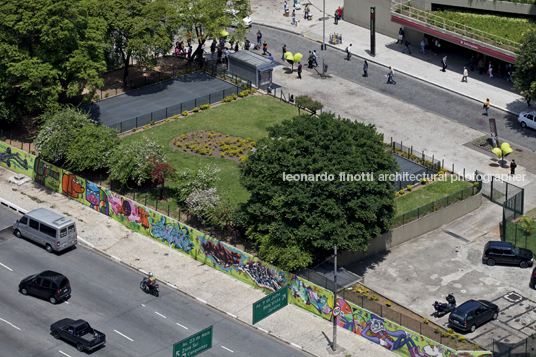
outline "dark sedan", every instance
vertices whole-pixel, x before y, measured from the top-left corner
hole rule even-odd
[[[469,331],[474,332],[477,326],[479,326],[491,320],[496,320],[498,317],[499,310],[498,306],[488,301],[482,300],[469,300],[461,305],[452,312],[449,317],[449,325],[454,328],[463,331]]]
[[[71,286],[69,280],[62,274],[52,271],[45,271],[41,273],[29,276],[22,280],[19,285],[19,291],[24,295],[32,295],[46,299],[54,304],[69,298],[71,294]]]

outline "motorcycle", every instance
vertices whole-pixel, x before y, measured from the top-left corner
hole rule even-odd
[[[445,315],[455,310],[456,306],[456,302],[455,297],[452,295],[454,294],[450,294],[446,297],[447,303],[441,303],[437,301],[436,300],[433,304],[435,311],[434,315],[436,316],[434,317],[440,317]]]
[[[159,295],[159,286],[158,284],[148,285],[145,279],[140,283],[140,287],[144,292],[149,293],[156,297],[160,296]]]

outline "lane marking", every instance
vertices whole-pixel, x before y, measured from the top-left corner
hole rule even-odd
[[[121,261],[121,259],[113,255],[110,255],[112,258],[118,261]]]
[[[258,327],[259,330],[265,332],[266,333],[270,333],[268,331],[262,328]]]
[[[132,339],[116,330],[113,331],[124,337],[132,342],[133,342],[133,339]]]
[[[188,328],[178,323],[176,324],[185,329],[189,329]]]
[[[60,350],[59,351],[60,353],[66,356],[71,357],[71,356]]]
[[[165,318],[167,317],[155,311],[155,315],[156,314],[164,318]]]
[[[0,265],[9,270],[10,271],[14,271],[12,269],[1,263],[0,264]]]
[[[226,314],[235,318],[237,318],[237,316],[232,314],[228,312],[226,312]]]
[[[205,304],[207,304],[207,302],[206,301],[201,299],[197,297],[196,298],[197,300]]]
[[[166,283],[167,285],[175,289],[177,289],[177,287],[176,286],[169,283]]]
[[[224,346],[221,346],[222,348],[231,352],[232,353],[233,353],[235,352],[229,349]]]
[[[290,343],[291,345],[297,348],[302,349],[302,347],[294,343]]]
[[[19,330],[22,330],[8,321],[1,318],[0,319],[0,320],[6,323]]]

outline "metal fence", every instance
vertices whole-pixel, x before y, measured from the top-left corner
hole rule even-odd
[[[461,201],[480,192],[481,184],[477,182],[477,184],[432,202],[413,210],[398,216],[393,219],[392,229],[398,227],[413,221],[450,205],[459,201]]]
[[[235,84],[235,87],[215,92],[207,95],[183,102],[129,119],[116,124],[110,125],[111,128],[117,129],[120,134],[127,131],[164,120],[174,115],[180,114],[184,111],[191,111],[196,107],[207,104],[213,104],[221,101],[225,98],[233,94],[237,95],[245,89],[251,90],[251,81],[242,78],[230,72],[222,71],[214,66],[206,66],[203,71],[214,76],[219,76],[223,79],[227,79]]]
[[[312,283],[317,285],[323,288],[333,292],[335,287],[334,282],[326,277],[310,269],[306,268],[301,268],[296,271],[296,276],[297,275],[307,280]],[[344,288],[338,285],[339,289]]]
[[[476,180],[482,183],[482,192],[485,197],[498,204],[503,205],[508,201],[507,205],[509,207],[520,215],[523,215],[524,197],[524,189],[523,189],[512,184],[501,180],[493,175],[488,175],[477,170],[476,173]],[[484,179],[490,176],[490,180]],[[517,196],[517,198],[513,197]],[[509,199],[513,198],[513,200]]]
[[[499,341],[493,340],[493,346],[492,351],[494,357],[536,357],[536,335],[531,335],[525,339],[513,345],[509,345]]]
[[[392,152],[403,157],[407,158],[411,160],[417,160],[418,164],[435,172],[436,174],[443,166],[440,160],[436,159],[434,155],[430,157],[422,152],[415,150],[411,147],[404,146],[402,142],[400,143],[394,142],[391,137],[391,144]],[[452,170],[454,172],[454,166]]]

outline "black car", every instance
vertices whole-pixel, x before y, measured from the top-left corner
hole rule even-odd
[[[55,304],[70,297],[71,293],[71,286],[69,280],[63,275],[59,273],[51,271],[44,271],[44,272],[27,277],[20,282],[19,286],[19,290],[24,296],[29,294],[49,300],[53,304]]]
[[[482,259],[483,263],[493,267],[496,263],[503,264],[508,264],[519,265],[522,269],[533,265],[534,259],[533,252],[527,249],[520,248],[509,242],[491,241],[485,244]]]
[[[491,320],[496,320],[498,317],[499,310],[498,306],[488,301],[482,300],[469,300],[458,307],[449,315],[449,325],[458,330],[474,332],[477,326],[481,325]]]
[[[52,324],[50,328],[54,338],[67,340],[76,346],[77,350],[81,352],[85,350],[91,351],[105,344],[106,342],[106,334],[92,328],[89,323],[83,320],[76,320],[65,318]]]

